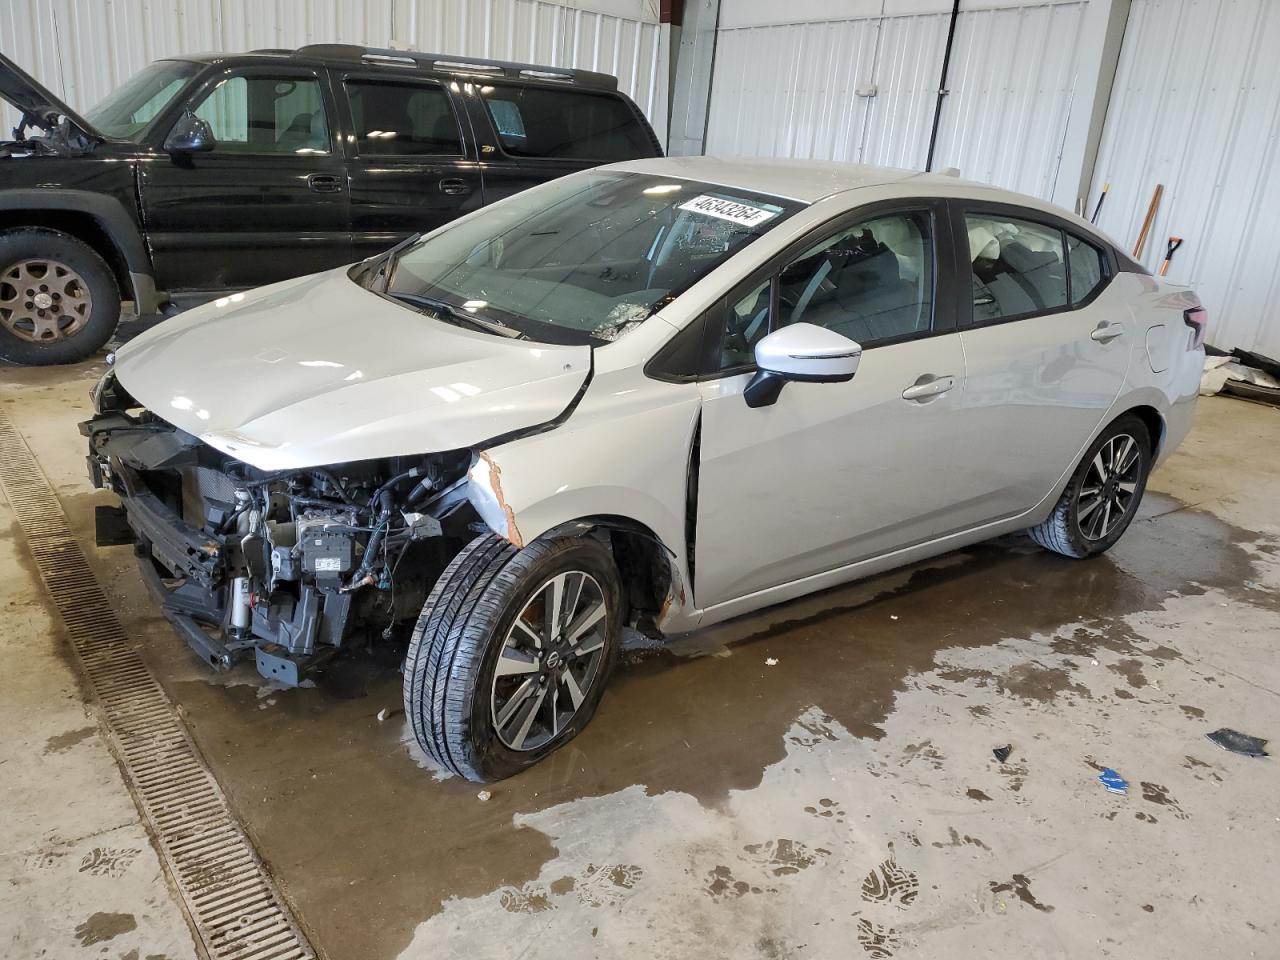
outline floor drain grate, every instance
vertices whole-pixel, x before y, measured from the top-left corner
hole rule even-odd
[[[234,815],[214,777],[191,740],[170,701],[128,639],[71,532],[60,504],[30,451],[6,415],[0,411],[0,485],[8,499],[102,711],[113,746],[129,780],[136,801],[180,893],[195,930],[209,956],[218,960],[301,960],[315,957]]]

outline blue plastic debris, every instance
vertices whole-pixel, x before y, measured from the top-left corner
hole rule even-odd
[[[1121,777],[1117,772],[1110,768],[1104,768],[1099,775],[1098,779],[1106,788],[1110,792],[1123,795],[1127,794],[1128,782]]]

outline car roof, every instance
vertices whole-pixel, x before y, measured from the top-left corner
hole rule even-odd
[[[954,185],[956,180],[903,169],[826,161],[772,158],[739,158],[698,156],[641,159],[609,165],[609,169],[709,182],[808,203],[848,190],[918,178],[928,181],[937,178]]]
[[[617,77],[592,71],[459,55],[366,47],[358,45],[330,43],[305,45],[296,49],[278,48],[257,49],[242,53],[211,52],[176,55],[166,58],[208,64],[229,62],[288,62],[313,66],[328,66],[380,70],[396,74],[423,72],[479,78],[492,78],[524,82],[540,82],[600,90],[617,91]]]

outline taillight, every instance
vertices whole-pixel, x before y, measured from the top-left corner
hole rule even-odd
[[[1207,329],[1207,312],[1204,307],[1198,306],[1184,311],[1184,320],[1186,324],[1192,331],[1187,350],[1193,350],[1200,349],[1205,342]]]

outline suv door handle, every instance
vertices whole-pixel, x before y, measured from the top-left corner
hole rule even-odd
[[[313,192],[322,193],[330,193],[339,192],[343,189],[341,180],[337,175],[327,174],[312,174],[307,177],[308,188]]]
[[[930,374],[926,374],[919,377],[915,384],[905,389],[902,393],[903,399],[911,401],[927,401],[932,398],[944,394],[952,389],[955,384],[955,378],[951,374],[939,377]]]
[[[453,195],[457,195],[469,193],[471,188],[465,180],[458,178],[445,178],[439,181],[439,188],[442,193]]]
[[[1112,340],[1124,335],[1124,328],[1122,324],[1108,321],[1102,321],[1090,334],[1091,339],[1102,343],[1106,343]]]

